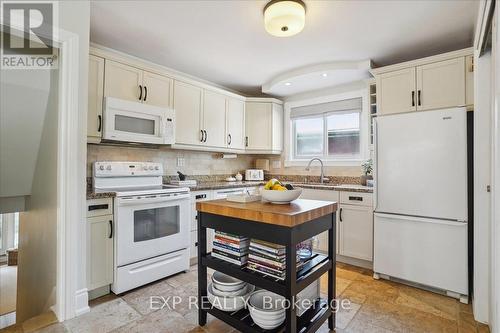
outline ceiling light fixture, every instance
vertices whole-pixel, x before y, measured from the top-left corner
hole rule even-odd
[[[322,77],[326,77],[329,75],[326,73],[322,73]]]
[[[272,0],[264,7],[264,16],[265,28],[268,33],[274,36],[281,37],[287,37],[297,34],[303,30],[305,23],[305,12],[306,8],[304,2],[300,0]]]
[[[289,82],[285,82],[285,84],[284,82],[285,86],[289,86],[292,84]]]

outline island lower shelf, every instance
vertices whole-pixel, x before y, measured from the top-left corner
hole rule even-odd
[[[243,309],[233,312],[225,312],[215,308],[211,308],[206,311],[218,319],[219,319],[229,324],[242,332],[259,333],[276,333],[285,331],[285,323],[274,329],[268,330],[263,329],[254,323],[247,309]],[[315,301],[313,306],[312,306],[299,317],[297,315],[297,332],[302,333],[315,332],[325,321],[331,314],[328,310],[329,309],[327,300],[320,298]]]
[[[259,287],[273,292],[282,296],[286,296],[286,284],[284,280],[279,280],[268,276],[262,273],[259,273],[244,267],[240,267],[220,259],[212,257],[209,253],[201,258],[202,264],[208,267],[239,279]],[[294,290],[298,293],[331,269],[333,262],[326,256],[315,252],[305,263],[303,267],[297,271],[296,289]]]

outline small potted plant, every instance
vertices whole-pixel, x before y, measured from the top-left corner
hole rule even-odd
[[[373,163],[372,158],[361,164],[363,170],[363,174],[361,177],[361,184],[365,186],[367,185],[367,180],[369,180],[373,179],[372,173],[373,171]]]

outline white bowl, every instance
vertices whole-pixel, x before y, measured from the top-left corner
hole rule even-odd
[[[296,188],[292,190],[281,191],[275,190],[268,190],[262,189],[261,191],[262,199],[270,202],[276,204],[287,204],[296,199],[299,198],[302,192],[302,188]]]
[[[253,292],[255,288],[253,285],[247,284],[245,288],[246,290],[244,295],[240,296],[230,297],[226,297],[218,296],[214,295],[213,287],[213,283],[210,283],[207,288],[207,294],[209,302],[216,308],[223,311],[231,311],[229,312],[237,311],[245,307],[246,301],[249,294]]]
[[[264,329],[272,329],[281,325],[285,320],[286,315],[284,305],[284,297],[275,294],[266,290],[259,290],[254,292],[249,296],[248,303],[248,307],[252,320],[259,326]]]
[[[247,292],[247,283],[242,284],[240,289],[233,291],[224,291],[217,289],[217,286],[214,282],[213,285],[213,293],[215,296],[228,297],[244,296]]]
[[[245,282],[240,280],[233,277],[217,271],[216,270],[212,276],[212,280],[214,284],[214,287],[220,291],[227,292],[232,292],[237,291],[243,288],[245,284]]]

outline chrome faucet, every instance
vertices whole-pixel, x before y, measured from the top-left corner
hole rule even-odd
[[[321,168],[320,183],[322,183],[323,185],[324,181],[328,181],[328,178],[325,178],[324,175],[324,165],[323,161],[319,158],[312,158],[308,163],[307,167],[305,169],[306,171],[310,171],[310,166],[314,160],[315,160],[319,161],[321,165]]]

